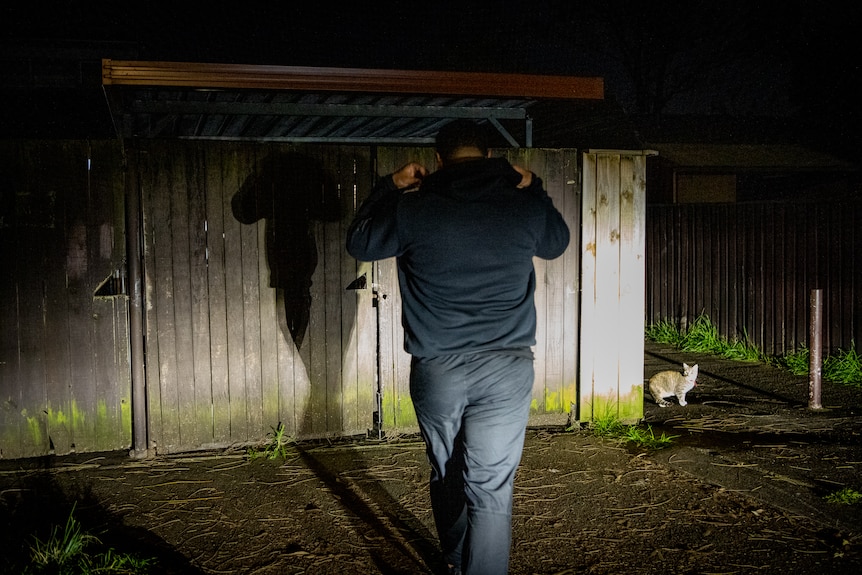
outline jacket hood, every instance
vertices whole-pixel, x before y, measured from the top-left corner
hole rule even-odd
[[[521,181],[522,177],[505,158],[482,158],[467,160],[446,165],[425,178],[420,188],[419,193],[433,193],[463,199],[477,198],[499,189],[501,181],[514,187]]]

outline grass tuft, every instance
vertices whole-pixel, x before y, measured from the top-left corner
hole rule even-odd
[[[794,375],[805,375],[809,373],[810,352],[806,346],[796,351],[786,354],[775,359],[774,364],[789,371]]]
[[[862,387],[862,359],[855,349],[855,342],[852,341],[850,350],[840,350],[834,355],[825,358],[823,364],[823,376],[831,381],[839,382],[845,384],[849,384],[858,387]]]
[[[608,437],[615,438],[619,436],[625,426],[614,415],[602,415],[594,418],[590,423],[589,427],[594,436],[601,437]]]
[[[35,542],[31,549],[31,555],[32,563],[39,568],[46,569],[53,566],[62,567],[74,563],[83,554],[84,548],[93,543],[99,543],[98,539],[94,536],[82,531],[81,524],[73,517],[75,505],[69,515],[64,527],[54,526],[50,536],[45,542],[34,536]]]
[[[862,494],[854,489],[846,487],[838,491],[830,494],[825,497],[825,500],[831,503],[834,503],[846,505],[853,505],[862,502]]]
[[[668,320],[662,320],[646,327],[646,338],[652,341],[659,343],[677,346],[681,345],[682,337],[681,330],[674,324]]]
[[[672,345],[686,352],[705,353],[741,361],[760,361],[786,369],[795,375],[808,374],[810,353],[807,347],[779,357],[765,355],[744,333],[742,339],[730,339],[720,336],[716,325],[706,315],[700,315],[684,331],[668,320],[662,320],[645,328],[645,337],[651,341]],[[849,350],[838,350],[836,354],[827,356],[822,363],[822,377],[830,382],[862,387],[862,357],[855,351],[855,341]]]
[[[730,339],[720,336],[718,328],[706,315],[699,315],[686,330],[680,332],[678,347],[684,351],[696,353],[706,353],[740,361],[756,361],[761,360],[763,355],[760,351],[749,339],[746,332],[741,339]]]
[[[723,339],[719,336],[717,327],[706,315],[700,315],[689,325],[688,329],[681,333],[681,340],[680,349],[687,352],[708,353],[720,355],[723,347]]]
[[[670,446],[673,439],[679,436],[668,436],[663,432],[658,438],[649,424],[645,429],[637,425],[625,425],[613,415],[606,415],[594,419],[590,424],[590,430],[593,435],[629,443],[633,443],[638,446],[650,449],[661,449]]]
[[[252,447],[247,450],[247,455],[250,461],[260,458],[271,460],[279,458],[285,459],[287,456],[287,450],[289,445],[295,442],[295,437],[286,434],[283,423],[279,422],[278,427],[271,427],[272,431],[267,434],[268,441],[261,447]]]
[[[83,530],[81,525],[74,517],[74,504],[64,527],[54,526],[48,539],[44,541],[34,536],[34,542],[31,547],[30,564],[21,571],[26,575],[47,574],[58,575],[133,574],[147,574],[154,565],[153,560],[119,552],[111,548],[105,549],[101,548],[101,541],[93,535]]]
[[[678,435],[669,436],[662,432],[660,436],[656,437],[651,425],[647,424],[646,429],[634,425],[626,427],[625,434],[625,438],[628,442],[633,443],[641,447],[652,449],[661,449],[670,446],[672,442]]]

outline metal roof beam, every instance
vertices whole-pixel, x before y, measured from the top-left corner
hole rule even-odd
[[[370,145],[434,145],[435,137],[387,137],[383,136],[363,137],[354,137],[350,136],[342,137],[310,136],[291,136],[275,137],[269,136],[252,138],[241,136],[232,137],[228,136],[177,136],[176,139],[183,140],[235,141],[247,141],[252,139],[256,142],[301,143],[361,144]]]
[[[488,118],[489,121],[498,131],[509,143],[512,147],[516,148],[520,147],[516,139],[501,125],[499,121],[494,118]]]
[[[454,106],[365,105],[336,104],[266,103],[163,101],[135,101],[130,108],[131,113],[159,114],[262,115],[295,116],[394,117],[427,118],[470,118],[493,119],[524,119],[527,115],[524,107]]]

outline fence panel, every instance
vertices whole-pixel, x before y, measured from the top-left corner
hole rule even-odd
[[[851,348],[862,336],[862,266],[858,255],[862,249],[862,232],[856,218],[862,202],[824,204],[808,203],[773,203],[652,205],[647,208],[647,268],[646,323],[651,324],[663,320],[675,321],[683,328],[700,315],[707,315],[718,328],[720,335],[729,339],[748,339],[767,354],[779,355],[807,347],[809,296],[811,289],[823,288],[825,297],[823,345],[828,352]]]
[[[356,202],[355,189],[369,180],[369,149],[232,143],[143,142],[136,163],[142,196],[145,255],[147,373],[150,447],[164,453],[261,441],[280,422],[288,435],[304,438],[360,434],[371,426],[374,341],[356,330],[375,330],[364,310],[371,306],[365,293],[343,289],[362,271],[343,249],[344,234]]]
[[[0,458],[19,458],[128,448],[131,434],[127,299],[120,291],[102,288],[118,283],[124,255],[123,176],[120,150],[114,142],[28,141],[0,144],[0,180],[5,184],[0,194],[0,256],[4,269],[0,289]]]

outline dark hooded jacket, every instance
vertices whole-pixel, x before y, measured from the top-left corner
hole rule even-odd
[[[529,188],[517,189],[521,176],[503,157],[455,162],[426,177],[418,191],[406,193],[396,188],[391,176],[382,179],[359,209],[348,231],[347,251],[362,262],[397,257],[405,334],[404,349],[415,357],[424,358],[463,353],[492,352],[527,354],[535,343],[536,315],[534,302],[535,276],[532,257],[551,259],[561,256],[569,242],[569,229],[535,175]]]

